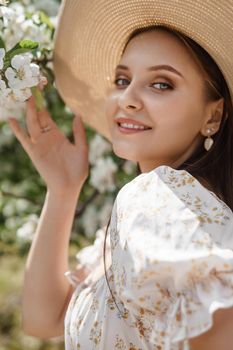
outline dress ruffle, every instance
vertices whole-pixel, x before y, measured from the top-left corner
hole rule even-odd
[[[118,195],[118,215],[121,219],[117,226],[121,236],[118,242],[120,246],[113,256],[114,278],[117,294],[129,311],[137,317],[144,309],[144,314],[154,326],[155,336],[163,335],[162,348],[171,350],[171,344],[196,336],[208,330],[213,325],[213,313],[218,309],[233,306],[233,224],[232,213],[229,208],[228,213],[223,213],[223,202],[217,201],[215,196],[210,195],[202,185],[188,173],[183,171],[168,172],[167,167],[160,166],[156,171],[140,175],[124,187]],[[189,191],[185,191],[185,185],[189,185]],[[182,186],[177,186],[181,180]],[[120,263],[125,260],[125,264]]]

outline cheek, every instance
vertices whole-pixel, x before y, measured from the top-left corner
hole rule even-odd
[[[154,124],[154,130],[157,137],[157,141],[164,145],[164,138],[166,138],[166,143],[169,148],[180,143],[180,147],[188,145],[193,138],[197,135],[200,130],[203,117],[203,110],[198,103],[194,103],[194,101],[190,101],[183,102],[185,100],[176,98],[171,100],[165,99],[161,102],[161,100],[157,102],[150,106],[150,114]]]
[[[150,110],[151,118],[154,119],[155,126],[157,122],[160,126],[169,127],[167,126],[183,128],[189,127],[193,130],[197,128],[200,124],[203,118],[203,112],[202,103],[194,99],[187,96],[175,96],[171,98],[167,98],[159,99],[150,104]]]

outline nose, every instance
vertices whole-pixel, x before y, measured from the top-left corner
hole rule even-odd
[[[119,106],[122,110],[126,109],[130,109],[139,110],[142,108],[142,102],[132,85],[128,85],[128,87],[123,90],[122,91],[118,99],[118,102]]]

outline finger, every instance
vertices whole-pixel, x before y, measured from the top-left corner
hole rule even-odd
[[[79,146],[83,146],[87,148],[88,146],[87,142],[85,129],[80,115],[76,115],[73,121],[73,130],[75,145]]]
[[[41,134],[41,128],[39,122],[37,113],[35,105],[35,100],[33,96],[32,95],[28,101],[27,101],[26,120],[27,129],[30,136],[33,141],[36,141]]]
[[[53,119],[51,118],[50,114],[46,108],[43,108],[41,111],[37,112],[39,123],[41,128],[45,127],[49,125],[54,129],[55,128],[57,128],[57,126]]]
[[[20,127],[19,123],[16,119],[12,118],[9,118],[8,122],[11,129],[14,133],[16,137],[22,145],[26,152],[29,153],[30,153],[31,147],[31,142],[28,136],[24,130]]]

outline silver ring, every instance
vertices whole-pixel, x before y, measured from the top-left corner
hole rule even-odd
[[[51,130],[51,126],[49,125],[45,126],[47,127],[41,128],[42,133],[43,133],[47,132]]]

